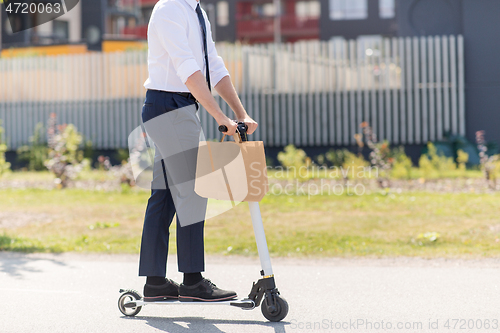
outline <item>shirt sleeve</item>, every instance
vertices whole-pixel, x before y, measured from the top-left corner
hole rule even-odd
[[[152,25],[159,39],[160,44],[168,53],[178,76],[184,85],[190,76],[196,72],[201,70],[188,44],[187,31],[187,23],[186,16],[182,9],[178,7],[172,2],[167,2],[154,14]]]
[[[209,57],[209,61],[211,82],[212,86],[215,87],[220,81],[220,80],[226,76],[229,76],[229,73],[225,66],[223,59],[219,56],[215,47],[215,44],[212,37],[211,25],[206,16],[204,12],[205,20],[207,23],[207,40],[208,44],[207,45]]]

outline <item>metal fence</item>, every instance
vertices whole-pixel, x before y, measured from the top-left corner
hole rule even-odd
[[[346,145],[355,143],[354,134],[360,132],[360,122],[367,121],[372,125],[379,139],[386,139],[395,144],[412,144],[441,139],[446,132],[465,134],[464,67],[464,44],[462,36],[445,36],[420,38],[362,39],[356,41],[304,42],[292,44],[274,44],[251,46],[236,44],[218,44],[218,52],[224,59],[234,84],[248,112],[260,125],[254,137],[270,146],[283,146],[290,143],[301,146],[322,145]],[[140,114],[145,92],[142,85],[147,77],[147,51],[135,51],[119,53],[97,53],[48,57],[0,59],[0,118],[6,131],[6,141],[11,150],[27,143],[37,123],[46,123],[50,113],[56,113],[59,123],[73,123],[97,149],[126,148],[128,135],[140,122]],[[202,109],[200,116],[207,138],[219,138],[215,121]],[[223,111],[230,116],[231,112],[220,97],[216,97]]]

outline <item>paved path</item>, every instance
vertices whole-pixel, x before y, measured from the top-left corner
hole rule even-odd
[[[500,332],[500,260],[477,260],[473,261],[453,260],[395,259],[335,259],[313,260],[273,259],[278,287],[290,305],[290,312],[282,323],[267,323],[259,309],[248,311],[222,306],[146,306],[136,318],[123,317],[116,306],[120,288],[142,289],[144,279],[137,277],[137,256],[57,255],[26,255],[0,252],[0,291],[3,301],[0,307],[0,332],[34,332],[38,333],[71,332],[173,332],[177,333],[192,332],[380,332]],[[222,287],[238,291],[240,296],[246,296],[260,269],[258,259],[208,257],[206,275]],[[175,258],[171,259],[168,266],[169,276],[178,281],[182,278],[176,271]]]

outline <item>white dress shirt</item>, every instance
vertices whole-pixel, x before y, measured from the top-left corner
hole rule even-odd
[[[148,89],[177,92],[190,92],[185,83],[190,76],[200,69],[205,77],[206,68],[203,47],[203,35],[195,8],[199,3],[195,0],[160,0],[153,9],[148,28],[148,64],[149,76],[144,85]],[[204,10],[202,10],[207,30],[207,43],[211,82],[214,87],[221,79],[229,74],[221,57],[218,56],[212,37],[211,26]]]

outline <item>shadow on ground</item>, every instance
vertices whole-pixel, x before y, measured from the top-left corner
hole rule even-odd
[[[59,260],[46,258],[42,258],[28,257],[26,254],[10,252],[6,252],[0,251],[0,273],[6,273],[12,277],[19,278],[23,278],[24,273],[39,273],[43,272],[38,268],[30,267],[31,263],[42,260],[45,261],[49,261],[57,265],[64,266],[69,266],[64,262]]]
[[[222,333],[226,332],[214,325],[257,325],[263,327],[269,327],[274,328],[274,333],[285,333],[285,325],[289,325],[289,322],[268,322],[263,319],[263,321],[239,320],[206,319],[202,317],[180,317],[174,318],[152,317],[123,317],[129,320],[135,320],[146,321],[146,324],[158,330],[171,333],[190,333],[194,332],[213,333]],[[260,331],[257,327],[254,331]]]

